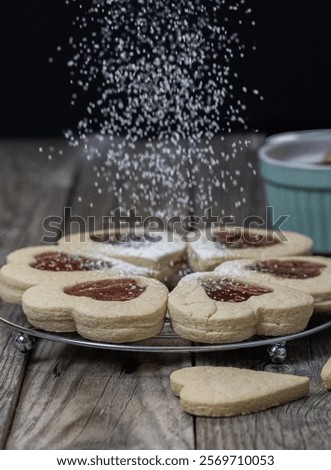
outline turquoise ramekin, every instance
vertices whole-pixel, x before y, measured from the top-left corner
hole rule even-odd
[[[282,225],[281,229],[294,231],[305,234],[313,239],[314,245],[314,253],[331,254],[331,164],[325,164],[321,163],[331,149],[331,129],[283,133],[270,136],[258,152],[260,167],[260,171],[264,184],[268,205],[273,206],[275,220],[279,217],[288,216]]]

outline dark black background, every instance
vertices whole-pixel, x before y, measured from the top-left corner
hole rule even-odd
[[[259,90],[264,97],[264,102],[251,96],[245,99],[248,106],[248,128],[271,133],[290,130],[331,127],[331,2],[327,0],[247,0],[247,6],[253,9],[252,19],[256,22],[255,28],[247,28],[241,38],[249,44],[256,42],[258,51],[247,55],[246,59],[236,65],[243,84]],[[73,52],[65,47],[72,32],[72,21],[76,14],[79,2],[66,6],[64,0],[1,0],[0,17],[0,136],[24,136],[61,135],[66,128],[73,128],[84,113],[85,105],[82,100],[77,108],[70,105],[71,90],[69,72],[66,64]],[[63,48],[61,54],[55,50],[60,44]],[[49,57],[54,57],[54,64],[49,63]],[[80,2],[87,5],[91,2]]]

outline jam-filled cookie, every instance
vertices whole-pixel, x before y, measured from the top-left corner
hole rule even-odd
[[[245,229],[241,227],[233,227],[231,228],[216,228],[198,233],[192,241],[188,241],[188,262],[191,269],[196,272],[213,270],[218,265],[224,261],[239,258],[261,258],[275,256],[310,255],[312,248],[312,240],[307,236],[293,232],[284,231],[282,232],[276,232],[264,229]]]
[[[171,387],[175,395],[180,397],[180,402],[186,412],[196,416],[219,417],[225,417],[243,415],[263,410],[301,398],[309,394],[309,378],[291,375],[227,367],[198,366],[198,367],[183,368],[172,373],[170,377]]]
[[[281,286],[275,283],[253,281],[238,276],[224,277],[216,273],[207,272],[203,273],[194,273],[183,278],[169,295],[168,308],[173,329],[181,337],[194,341],[210,343],[225,343],[242,341],[256,334],[273,336],[293,333],[301,331],[306,327],[313,310],[314,298],[310,295],[300,291]]]
[[[115,259],[91,256],[87,254],[82,254],[77,250],[70,249],[69,247],[47,246],[34,246],[36,247],[23,248],[10,253],[7,258],[7,264],[2,267],[0,271],[0,298],[6,301],[16,303],[21,303],[21,299],[24,292],[28,288],[41,283],[47,283],[52,284],[60,282],[67,282],[75,281],[78,274],[83,281],[83,278],[90,279],[92,273],[95,278],[106,273],[110,275],[119,274],[123,273],[137,275],[152,276],[153,273],[147,268],[140,267]]]
[[[47,331],[62,332],[77,331],[81,336],[93,340],[118,343],[135,341],[151,337],[159,333],[163,328],[166,309],[168,290],[162,283],[154,279],[137,276],[126,277],[120,276],[113,277],[104,276],[95,280],[91,274],[89,281],[83,274],[81,279],[77,278],[74,282],[70,281],[54,284],[40,284],[25,291],[22,300],[23,311],[32,325]]]
[[[272,282],[303,291],[312,295],[315,303],[314,311],[331,311],[331,259],[326,257],[316,256],[291,257],[256,259],[243,259],[224,262],[215,268],[215,272],[223,276],[229,276],[234,275],[248,278],[252,281]]]
[[[62,238],[59,242],[59,246],[74,246],[79,249],[100,256],[104,255],[119,259],[154,271],[154,277],[160,280],[165,280],[179,271],[186,257],[186,243],[182,241],[181,236],[173,232],[153,232],[147,233],[142,229],[136,228],[133,230],[123,228],[120,230],[100,230],[100,231],[70,234]]]

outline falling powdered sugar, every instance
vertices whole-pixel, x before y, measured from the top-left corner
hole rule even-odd
[[[245,58],[246,46],[240,41],[240,32],[250,20],[251,10],[247,8],[245,0],[230,3],[223,0],[206,1],[202,0],[93,0],[87,8],[75,0],[67,0],[68,4],[77,3],[79,12],[74,22],[74,35],[68,39],[73,54],[68,64],[73,87],[72,104],[75,105],[82,94],[89,97],[85,116],[79,121],[75,130],[67,130],[65,136],[74,147],[82,142],[88,159],[95,159],[95,189],[99,195],[112,194],[117,206],[127,210],[132,207],[148,207],[151,214],[165,216],[194,213],[197,206],[201,209],[208,208],[212,195],[212,188],[219,187],[225,191],[238,185],[238,175],[228,172],[221,175],[220,163],[236,156],[239,151],[248,146],[247,142],[234,142],[231,153],[219,151],[217,146],[225,137],[218,137],[239,128],[247,130],[245,114],[247,105],[237,96],[259,94],[258,89],[250,90],[240,82],[240,78],[232,65],[234,59]],[[236,208],[245,202],[244,197],[236,203]]]

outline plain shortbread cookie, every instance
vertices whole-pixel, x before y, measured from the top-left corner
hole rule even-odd
[[[174,394],[180,397],[180,402],[186,412],[193,415],[211,417],[227,417],[247,414],[263,410],[304,397],[309,394],[309,378],[291,375],[242,369],[230,367],[219,367],[201,366],[180,369],[170,374],[170,383]]]

